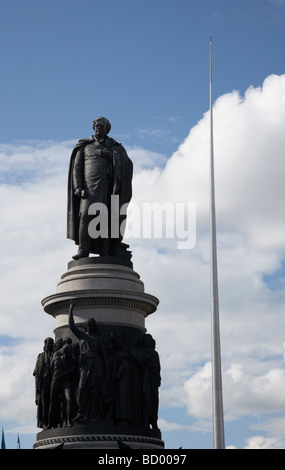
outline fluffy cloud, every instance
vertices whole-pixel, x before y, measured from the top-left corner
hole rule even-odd
[[[271,369],[263,375],[254,375],[246,371],[242,365],[233,363],[223,374],[223,387],[225,392],[224,396],[225,418],[227,421],[235,419],[239,416],[255,415],[261,413],[265,410],[269,413],[282,412],[284,405],[284,398],[282,393],[285,383],[285,369]],[[185,382],[184,386],[187,396],[188,413],[198,418],[209,418],[211,415],[211,404],[208,399],[211,389],[211,363],[207,363],[196,372]],[[269,401],[268,397],[271,397]]]
[[[284,433],[278,425],[285,403],[281,392],[284,388],[283,354],[284,290],[280,289],[284,275],[282,262],[285,258],[285,194],[284,189],[285,105],[285,76],[268,76],[261,88],[249,88],[242,98],[236,91],[220,97],[214,105],[214,133],[221,333],[225,415],[228,422],[254,414],[260,416],[260,434],[265,434],[269,414],[276,414],[276,422],[272,417],[269,438],[284,437]],[[178,239],[141,238],[129,239],[133,253],[134,268],[140,275],[147,291],[160,299],[159,311],[146,320],[146,327],[155,337],[162,364],[162,385],[160,396],[163,414],[160,418],[162,430],[189,429],[188,423],[178,424],[167,418],[167,407],[184,409],[204,429],[210,430],[211,408],[209,245],[209,112],[205,114],[167,163],[164,156],[138,147],[127,149],[135,164],[133,203],[141,207],[146,202],[164,204],[191,203],[196,206],[196,244],[191,250],[177,249]],[[73,243],[65,239],[66,203],[66,184],[69,155],[74,142],[28,142],[0,146],[0,158],[2,171],[0,193],[2,203],[1,220],[2,259],[1,282],[2,288],[0,326],[3,346],[0,352],[2,389],[0,396],[0,418],[28,422],[33,405],[27,406],[33,385],[32,371],[37,354],[41,351],[44,338],[52,334],[54,321],[43,312],[40,302],[43,297],[52,294],[75,249]],[[248,445],[269,445],[266,436],[262,443],[253,444],[253,436]],[[12,346],[5,340],[12,337],[17,342]],[[20,382],[23,399],[18,399]],[[278,284],[273,283],[278,272]],[[19,353],[22,366],[19,373]]]
[[[285,445],[285,441],[277,437],[254,436],[249,439],[247,444],[244,449],[257,449],[261,450],[274,449],[284,449]]]

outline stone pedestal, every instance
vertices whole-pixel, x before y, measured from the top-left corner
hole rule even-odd
[[[159,299],[144,292],[144,285],[139,276],[133,269],[131,261],[127,259],[111,257],[92,257],[70,262],[67,269],[57,286],[56,293],[45,298],[42,302],[45,312],[55,317],[55,344],[68,337],[72,339],[73,347],[78,346],[78,338],[70,331],[68,314],[71,300],[73,304],[73,316],[76,327],[83,331],[87,320],[91,318],[95,319],[98,333],[102,339],[110,365],[109,380],[102,392],[101,415],[84,423],[76,422],[70,427],[59,426],[43,430],[37,434],[37,440],[33,447],[45,449],[61,446],[65,448],[84,448],[111,449],[118,448],[120,444],[132,448],[149,449],[163,449],[164,445],[159,429],[145,422],[146,406],[143,395],[145,376],[143,370],[144,364],[142,343],[146,335],[145,318],[156,311]],[[118,392],[121,400],[127,399],[127,410],[123,411],[126,419],[120,419],[116,410],[117,406],[125,406],[118,403]],[[126,383],[130,386],[124,391],[117,372],[123,363]],[[119,338],[123,349],[117,352],[115,338]],[[78,376],[80,367],[78,364]]]

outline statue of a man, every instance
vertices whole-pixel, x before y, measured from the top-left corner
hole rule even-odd
[[[155,349],[155,341],[150,334],[145,334],[143,338],[142,352],[143,364],[143,382],[142,386],[143,402],[143,425],[147,427],[151,425],[153,429],[158,429],[157,424],[158,416],[159,394],[158,390],[161,384],[160,367],[160,361],[159,356]]]
[[[107,356],[103,339],[97,332],[97,325],[94,318],[89,318],[85,324],[85,331],[80,330],[75,324],[73,314],[73,302],[71,302],[69,312],[69,327],[72,332],[79,340],[79,365],[80,369],[79,374],[79,382],[77,390],[77,397],[78,411],[77,415],[74,419],[75,422],[83,423],[93,419],[98,419],[101,417],[102,383],[109,375],[109,370]]]
[[[44,344],[43,352],[38,355],[35,368],[33,374],[35,378],[36,397],[37,413],[37,422],[39,428],[44,428],[48,426],[48,417],[50,402],[50,390],[52,377],[51,366],[53,355],[54,342],[53,338],[49,337],[45,339]]]
[[[114,236],[111,232],[111,195],[118,196],[118,206],[120,217],[117,224],[121,227],[126,215],[121,214],[121,207],[130,201],[132,194],[132,185],[133,165],[123,146],[108,136],[111,128],[110,122],[106,118],[100,117],[93,121],[93,127],[95,134],[90,138],[80,140],[74,148],[71,155],[69,171],[68,188],[67,238],[74,240],[79,247],[78,252],[73,258],[77,259],[88,257],[91,252],[104,256],[116,256],[119,251],[119,247],[123,237],[121,231]],[[92,218],[88,212],[90,207],[95,202],[107,208],[108,218],[108,232],[106,236],[90,237],[88,228]]]

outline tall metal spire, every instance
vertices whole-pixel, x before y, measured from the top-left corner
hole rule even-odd
[[[214,155],[213,132],[212,86],[212,37],[210,37],[210,135],[210,197],[210,234],[211,256],[211,309],[212,331],[212,388],[214,445],[215,449],[225,449],[224,429],[223,406],[222,381],[221,364],[220,338],[219,315],[218,279],[217,268],[216,224],[215,201]]]

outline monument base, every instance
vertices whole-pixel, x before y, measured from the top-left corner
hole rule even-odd
[[[116,449],[120,448],[141,449],[164,449],[160,431],[157,427],[158,391],[160,384],[160,370],[159,357],[155,349],[155,340],[146,332],[145,318],[156,311],[159,299],[144,292],[144,285],[139,276],[133,269],[130,260],[111,257],[91,257],[70,262],[67,270],[61,277],[55,293],[43,299],[42,303],[45,311],[55,318],[55,336],[53,348],[48,353],[44,345],[44,352],[39,355],[34,373],[38,400],[38,424],[43,430],[37,434],[37,440],[34,445],[35,449],[63,448],[70,449]],[[88,331],[90,319],[95,330]],[[63,423],[73,425],[65,427]]]
[[[37,440],[34,445],[34,449],[54,449],[58,448],[71,449],[117,449],[121,448],[132,449],[158,449],[162,450],[164,447],[164,443],[161,439],[161,434],[159,430],[143,429],[141,427],[117,426],[99,423],[97,424],[79,425],[67,428],[60,428],[41,431],[37,436]]]

